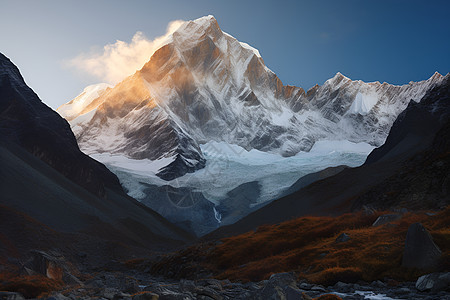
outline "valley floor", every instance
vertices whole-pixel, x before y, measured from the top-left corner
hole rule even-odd
[[[44,299],[245,299],[309,299],[316,297],[320,299],[431,299],[449,299],[448,285],[440,288],[417,289],[415,283],[419,276],[433,272],[448,272],[450,268],[450,208],[437,212],[390,212],[395,218],[377,226],[372,224],[387,212],[366,211],[334,217],[304,217],[270,226],[261,226],[257,230],[241,235],[216,241],[203,241],[173,253],[154,256],[150,259],[133,259],[126,261],[110,261],[103,266],[92,269],[84,268],[82,272],[73,272],[79,281],[68,283],[66,274],[57,278],[48,266],[43,274],[24,275],[24,267],[8,274],[4,268],[0,281],[0,290],[21,293],[28,298],[37,297]],[[423,270],[402,267],[402,262],[406,233],[411,224],[419,222],[425,226],[442,252],[438,266]],[[0,294],[0,298],[11,299],[6,294]]]

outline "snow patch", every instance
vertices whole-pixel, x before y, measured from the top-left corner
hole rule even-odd
[[[365,115],[375,106],[378,101],[378,96],[376,93],[364,94],[360,92],[358,92],[349,110],[350,113]]]
[[[82,93],[70,102],[61,106],[56,111],[63,117],[70,120],[78,115],[90,104],[96,99],[108,88],[113,88],[113,86],[109,84],[105,83],[101,83],[97,84],[91,85],[85,88]]]
[[[242,42],[240,42],[240,45],[244,48],[253,52],[257,57],[261,58],[260,52],[255,48],[246,43]]]

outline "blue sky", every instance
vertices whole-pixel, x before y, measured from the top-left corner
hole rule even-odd
[[[20,69],[26,81],[38,94],[45,103],[54,108],[70,100],[80,93],[86,85],[104,81],[90,73],[73,67],[68,62],[81,55],[101,53],[104,46],[120,40],[129,43],[137,31],[141,31],[149,41],[165,33],[168,23],[176,19],[188,20],[211,14],[215,16],[222,30],[251,45],[259,50],[267,66],[273,70],[285,84],[297,85],[307,89],[326,80],[338,71],[353,79],[401,84],[426,79],[436,71],[445,74],[450,71],[450,1],[406,1],[400,0],[382,1],[320,1],[231,1],[206,0],[202,1],[114,1],[110,0],[78,1],[58,0],[52,1],[0,0],[0,51],[11,59]]]

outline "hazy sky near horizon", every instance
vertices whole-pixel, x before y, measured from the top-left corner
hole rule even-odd
[[[445,74],[450,72],[450,1],[442,0],[413,1],[395,0],[368,0],[254,1],[215,0],[167,1],[134,0],[130,1],[98,0],[93,1],[45,0],[0,0],[0,51],[16,64],[27,82],[47,105],[54,109],[78,95],[86,85],[102,82],[116,83],[128,73],[138,69],[157,43],[153,40],[165,34],[170,22],[176,20],[190,20],[211,14],[215,16],[222,30],[247,43],[259,50],[267,66],[275,72],[285,84],[297,85],[307,89],[316,84],[321,84],[336,73],[340,72],[352,79],[400,84],[427,79],[436,71]]]

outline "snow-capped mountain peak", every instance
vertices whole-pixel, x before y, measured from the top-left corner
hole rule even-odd
[[[76,116],[87,113],[85,110],[89,105],[109,88],[113,88],[113,86],[109,84],[105,83],[100,83],[98,84],[90,85],[85,88],[82,93],[75,98],[69,102],[61,106],[56,110],[69,121],[73,120]]]
[[[205,166],[205,161],[199,145],[212,141],[238,145],[247,150],[255,149],[287,156],[295,155],[300,151],[309,151],[316,141],[324,139],[343,140],[354,142],[365,142],[377,147],[383,143],[395,118],[408,104],[410,100],[419,101],[429,88],[439,83],[443,77],[436,74],[428,80],[403,86],[353,81],[339,72],[321,86],[316,86],[305,92],[301,87],[285,86],[273,72],[266,67],[259,51],[223,32],[213,16],[207,16],[195,20],[184,22],[163,44],[140,70],[95,99],[71,102],[58,111],[71,122],[81,148],[88,153],[110,153],[136,159],[148,159],[168,162],[167,166],[160,169],[158,174],[168,180]],[[71,114],[74,103],[90,103],[77,115]]]

